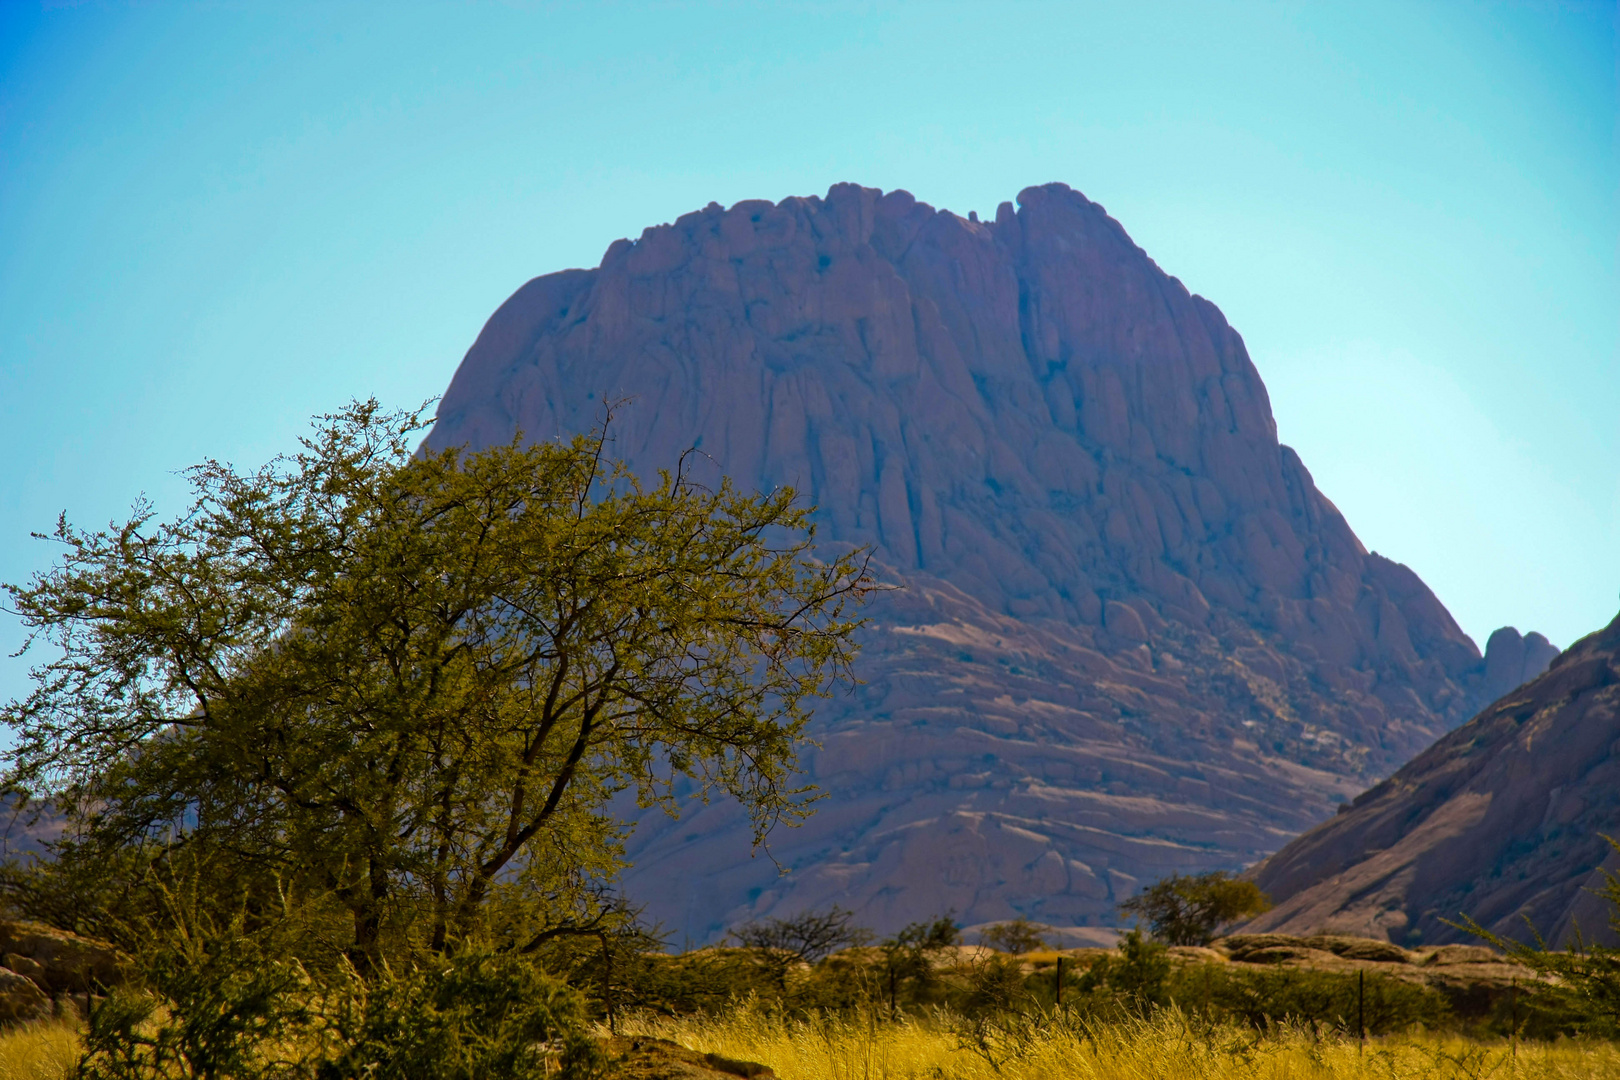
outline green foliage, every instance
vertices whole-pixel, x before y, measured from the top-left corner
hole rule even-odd
[[[587,1080],[606,1074],[607,1061],[587,1031],[584,1004],[577,993],[520,957],[474,949],[398,975],[391,972],[360,985],[334,1023],[333,1034],[344,1049],[315,1068],[315,1080],[481,1080],[485,1078]]]
[[[298,453],[247,473],[211,460],[189,471],[197,499],[187,513],[162,522],[142,503],[126,523],[95,532],[58,522],[61,562],[24,586],[6,586],[36,644],[54,644],[60,655],[34,670],[34,692],[0,711],[15,736],[8,781],[66,810],[70,826],[49,864],[2,880],[15,907],[35,905],[127,943],[165,911],[154,882],[190,876],[199,894],[249,929],[286,918],[292,897],[304,930],[297,956],[321,965],[345,955],[362,973],[413,965],[475,937],[520,950],[541,948],[559,928],[597,925],[610,911],[594,887],[618,867],[620,826],[606,815],[607,800],[624,791],[672,812],[677,781],[736,797],[752,817],[756,836],[808,814],[810,793],[792,782],[809,706],[855,653],[845,604],[871,587],[859,556],[814,560],[806,513],[785,488],[764,497],[696,486],[677,471],[646,487],[606,458],[606,431],[570,442],[413,454],[421,415],[384,414],[373,401],[323,419]],[[71,911],[76,886],[92,887],[95,901]]]
[[[970,1017],[981,1017],[1023,1011],[1030,1002],[1026,977],[1022,963],[1007,954],[992,954],[973,963],[966,970],[966,994],[961,1003],[961,1012]]]
[[[255,1078],[298,1074],[297,1045],[309,1040],[317,1015],[310,1007],[313,985],[304,967],[242,934],[239,925],[204,937],[179,933],[145,952],[141,983],[114,989],[90,1012],[79,1073],[82,1080],[188,1080],[221,1076]]]
[[[762,963],[751,949],[711,948],[669,956],[653,953],[631,954],[618,969],[618,1003],[627,1010],[642,1010],[664,1015],[717,1014],[738,1000],[753,999],[798,1005],[799,984],[779,974],[773,965]],[[586,979],[580,985],[594,985]]]
[[[1155,938],[1169,945],[1207,945],[1221,926],[1268,911],[1272,904],[1253,882],[1233,878],[1221,870],[1193,876],[1173,875],[1157,882],[1119,906],[1120,912],[1146,919]]]
[[[145,989],[122,988],[107,996],[90,1014],[78,1076],[85,1080],[356,1080],[478,1080],[485,1077],[590,1079],[603,1075],[606,1061],[588,1031],[583,1001],[578,994],[522,956],[472,948],[402,971],[382,967],[363,980],[351,969],[338,979],[315,980],[295,961],[268,955],[247,938],[220,934],[204,945],[168,950],[146,969],[149,977]]]
[[[992,925],[980,933],[980,940],[982,944],[1006,953],[1019,954],[1036,950],[1047,945],[1040,928],[1022,915],[1012,921]]]
[[[1434,989],[1381,974],[1271,967],[1236,969],[1230,964],[1201,964],[1182,967],[1166,982],[1166,993],[1188,1011],[1225,1020],[1234,1020],[1264,1029],[1280,1023],[1297,1023],[1357,1036],[1363,1029],[1370,1036],[1402,1031],[1417,1025],[1433,1030],[1448,1025],[1452,1014],[1445,997]]]
[[[910,923],[895,935],[880,942],[879,953],[882,959],[882,978],[889,1006],[893,1009],[899,1006],[902,993],[908,991],[913,1000],[922,1000],[933,984],[936,958],[940,952],[957,944],[960,936],[953,912],[949,911],[931,920]]]
[[[1165,944],[1143,938],[1140,929],[1133,929],[1121,937],[1117,947],[1118,956],[1098,958],[1082,976],[1077,987],[1086,1003],[1095,1011],[1106,1005],[1136,1015],[1144,1015],[1168,1002],[1166,983],[1172,970]]]
[[[1552,950],[1535,927],[1525,920],[1535,944],[1509,939],[1489,931],[1465,914],[1461,926],[1485,940],[1548,981],[1535,990],[1535,1022],[1558,1030],[1611,1038],[1620,1037],[1620,948],[1587,942],[1576,925],[1568,949]],[[1620,938],[1620,876],[1603,868],[1604,887],[1596,892],[1610,903],[1609,921],[1612,932]],[[1620,841],[1605,837],[1616,851],[1620,853]]]

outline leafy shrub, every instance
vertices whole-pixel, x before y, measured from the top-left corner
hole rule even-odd
[[[898,1007],[900,990],[908,983],[913,1001],[919,1001],[927,997],[935,982],[935,958],[941,951],[957,944],[960,936],[953,913],[949,911],[932,920],[910,923],[895,935],[883,941],[879,947],[883,968],[882,975],[890,1008]]]
[[[717,1013],[736,1000],[752,997],[768,1000],[786,1000],[796,986],[778,978],[774,965],[761,963],[752,950],[729,948],[710,948],[669,956],[650,952],[626,956],[619,969],[620,1004],[625,1008],[669,1015]]]
[[[1507,939],[1484,928],[1466,915],[1461,927],[1486,940],[1538,974],[1550,978],[1552,982],[1539,988],[1536,995],[1537,1021],[1563,1033],[1580,1033],[1612,1038],[1620,1037],[1620,948],[1585,941],[1577,925],[1569,949],[1552,950],[1533,925],[1526,920],[1536,944]],[[1595,893],[1610,901],[1609,923],[1612,931],[1620,936],[1620,875],[1600,868],[1606,885]],[[1605,837],[1618,854],[1620,841]]]
[[[346,1002],[348,1006],[336,1019],[335,1032],[345,1049],[315,1069],[316,1080],[481,1080],[485,1078],[585,1080],[605,1074],[605,1060],[595,1042],[586,1033],[585,1004],[576,992],[517,956],[469,950],[449,960],[399,975],[385,974]]]
[[[1153,937],[1170,945],[1207,945],[1221,926],[1270,910],[1271,902],[1253,882],[1235,879],[1220,870],[1195,876],[1173,875],[1150,886],[1141,893],[1118,906],[1122,913],[1146,919]]]
[[[342,977],[316,981],[297,962],[268,956],[245,937],[224,937],[203,948],[172,946],[154,954],[146,966],[146,988],[113,991],[91,1012],[78,1080],[475,1080],[497,1076],[514,1080],[589,1080],[604,1073],[604,1058],[588,1033],[583,998],[525,958],[471,949],[400,972],[384,968],[362,981],[350,968]]]
[[[146,965],[147,987],[115,989],[90,1012],[78,1074],[80,1080],[188,1080],[226,1076],[243,1080],[298,1075],[298,1063],[283,1055],[285,1047],[305,1040],[315,1017],[308,1004],[310,982],[303,968],[294,961],[266,957],[244,937],[226,937],[203,945],[186,940],[153,950]]]
[[[1078,982],[1083,1004],[1093,1011],[1103,1011],[1111,1008],[1142,1016],[1169,1001],[1166,983],[1172,971],[1166,945],[1145,939],[1139,929],[1134,929],[1121,937],[1117,947],[1119,956],[1103,956],[1095,961]]]
[[[1042,948],[1046,943],[1040,927],[1022,916],[1012,921],[993,925],[980,932],[981,943],[997,950],[1014,954],[1021,954]]]
[[[1369,1036],[1401,1031],[1418,1024],[1430,1029],[1445,1026],[1452,1017],[1445,997],[1436,990],[1377,973],[1331,972],[1293,968],[1263,968],[1259,970],[1233,970],[1229,965],[1205,964],[1182,968],[1169,981],[1167,990],[1186,1010],[1236,1020],[1264,1030],[1280,1022],[1302,1023],[1315,1028],[1324,1027],[1354,1036],[1363,1028]]]
[[[731,935],[742,947],[784,953],[803,963],[814,964],[838,948],[864,944],[871,939],[871,931],[853,924],[854,913],[834,905],[824,912],[811,910],[790,918],[778,918],[747,923],[732,930]]]

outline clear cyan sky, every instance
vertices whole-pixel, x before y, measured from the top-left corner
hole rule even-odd
[[[529,276],[597,263],[610,242],[709,203],[821,193],[837,181],[908,190],[936,206],[984,215],[1026,186],[1060,179],[1102,203],[1162,267],[1217,303],[1243,335],[1270,390],[1279,429],[1368,546],[1415,568],[1478,643],[1503,623],[1545,632],[1560,646],[1608,621],[1620,606],[1620,423],[1616,3],[1140,3],[628,4],[362,3],[49,4],[0,2],[0,580],[17,581],[50,561],[50,546],[27,539],[65,510],[79,523],[107,522],[143,491],[172,513],[185,493],[176,471],[209,455],[251,465],[291,446],[311,415],[358,396],[412,405],[441,391],[488,314]],[[21,663],[0,661],[0,698],[25,688]],[[0,647],[21,641],[16,620],[0,615]]]

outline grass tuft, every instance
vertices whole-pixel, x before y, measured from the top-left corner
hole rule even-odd
[[[78,1062],[81,1048],[78,1024],[63,1020],[48,1020],[0,1030],[0,1080],[64,1080],[72,1074]]]

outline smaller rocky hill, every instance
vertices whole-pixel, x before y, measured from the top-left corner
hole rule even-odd
[[[1593,893],[1608,872],[1620,871],[1620,858],[1604,837],[1620,835],[1620,623],[1620,618],[1570,647],[1541,675],[1507,694],[1382,783],[1360,795],[1334,818],[1286,846],[1255,869],[1255,879],[1278,905],[1245,928],[1253,932],[1334,933],[1380,937],[1407,945],[1468,940],[1467,933],[1448,924],[1466,914],[1500,935],[1524,938],[1524,916],[1553,944],[1568,942],[1577,927],[1588,939],[1615,940],[1606,902]],[[1502,679],[1510,678],[1511,642],[1503,641]]]

